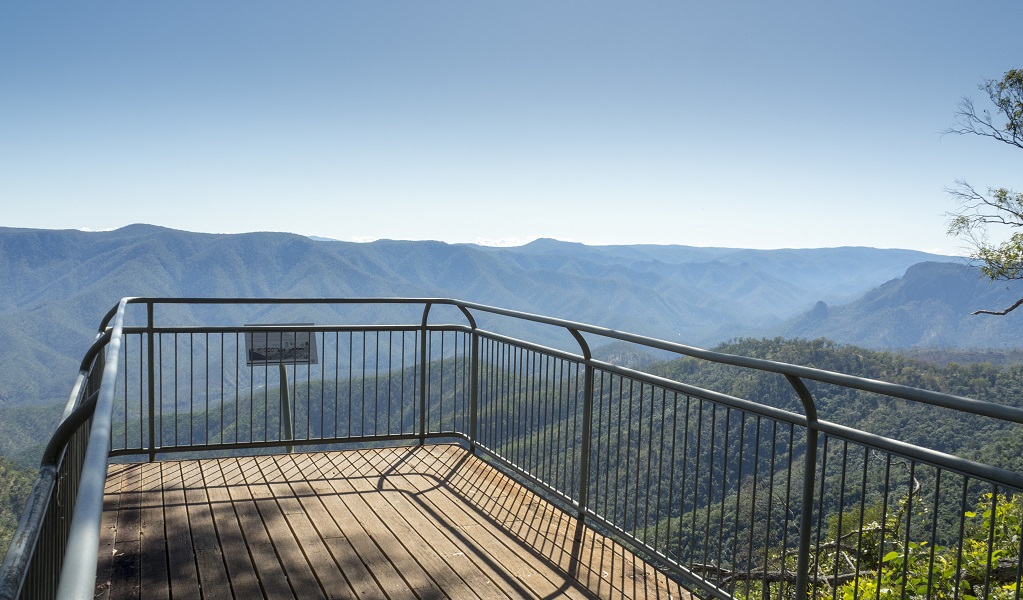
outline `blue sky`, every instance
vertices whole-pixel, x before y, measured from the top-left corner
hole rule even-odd
[[[450,242],[519,243],[541,236],[594,244],[652,243],[766,248],[859,245],[955,252],[960,244],[944,235],[946,212],[955,207],[943,191],[961,177],[976,185],[1023,188],[1023,154],[989,140],[942,135],[961,96],[984,99],[976,84],[1023,65],[1015,24],[1023,20],[1023,2],[822,1],[650,2],[555,1],[531,2],[195,2],[6,2],[0,9],[0,226],[105,230],[137,222],[208,232],[285,231],[343,239],[437,239]]]

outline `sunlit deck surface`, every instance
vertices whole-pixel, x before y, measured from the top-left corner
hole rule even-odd
[[[584,527],[581,544],[573,544],[577,521],[457,445],[429,445],[414,447],[111,465],[107,481],[97,582],[97,597],[187,598],[555,598],[689,598],[686,592],[611,539]]]

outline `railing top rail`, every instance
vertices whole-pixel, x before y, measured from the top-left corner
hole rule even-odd
[[[129,297],[123,299],[123,303],[184,304],[409,304],[450,305],[460,309],[465,314],[472,310],[563,328],[570,332],[585,333],[644,346],[702,360],[841,386],[1017,423],[1023,425],[1023,409],[960,396],[798,365],[718,352],[579,322],[450,298],[380,298],[376,297],[360,298],[200,298]],[[113,309],[105,321],[113,317]]]
[[[604,337],[632,343],[712,362],[817,381],[953,409],[1023,424],[1023,409],[969,398],[809,367],[712,351],[640,335],[592,325],[499,308],[464,301],[466,307],[484,311],[563,327]]]
[[[69,529],[66,552],[57,593],[58,599],[91,598],[94,591],[99,543],[100,522],[103,506],[103,497],[108,464],[113,401],[117,379],[124,315],[129,300],[125,297],[104,319],[101,332],[112,319],[113,324],[110,337],[105,346],[106,358],[96,404],[91,410],[93,418],[82,467],[83,476],[79,486],[78,495]],[[79,413],[72,413],[67,419],[75,418],[85,418]]]

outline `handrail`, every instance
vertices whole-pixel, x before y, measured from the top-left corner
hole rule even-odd
[[[817,381],[919,402],[1023,424],[1023,409],[981,401],[969,398],[798,365],[713,351],[587,324],[457,300],[449,300],[450,303],[487,312],[566,328],[622,341],[629,342],[713,362]],[[443,301],[434,300],[437,304]]]
[[[93,417],[99,395],[99,391],[94,392],[64,419],[60,423],[43,452],[41,462],[42,467],[56,467],[67,444],[74,431],[88,420]]]
[[[112,411],[121,345],[124,313],[128,301],[123,298],[118,305],[106,351],[105,364],[82,470],[82,475],[69,533],[62,571],[56,597],[62,600],[86,600],[93,597],[98,560],[99,537],[112,427],[111,423]]]
[[[816,403],[805,381],[815,381],[1023,425],[1023,409],[803,366],[712,351],[573,321],[448,298],[158,298],[158,297],[125,297],[104,316],[96,342],[88,349],[59,428],[47,446],[38,480],[16,538],[21,554],[8,554],[3,571],[4,587],[0,589],[0,600],[8,590],[21,588],[8,580],[17,572],[23,577],[26,558],[33,550],[39,527],[35,532],[36,537],[21,535],[26,523],[41,523],[43,504],[37,499],[54,495],[57,481],[57,465],[71,436],[81,429],[80,426],[92,417],[81,482],[77,495],[57,598],[92,598],[98,558],[100,519],[102,514],[103,491],[110,454],[116,386],[124,336],[148,336],[148,375],[138,377],[148,384],[148,410],[139,407],[139,420],[148,412],[148,442],[141,443],[142,433],[139,433],[139,446],[115,446],[115,454],[135,453],[148,455],[151,461],[160,453],[177,449],[267,448],[284,445],[274,439],[236,440],[233,443],[222,438],[195,443],[190,439],[176,448],[155,440],[156,432],[163,432],[163,424],[157,426],[154,406],[156,364],[154,338],[170,333],[176,340],[178,333],[219,333],[223,341],[224,335],[243,331],[361,332],[364,341],[368,332],[400,332],[403,353],[405,335],[416,336],[414,353],[416,363],[410,366],[416,385],[414,387],[413,430],[360,432],[343,436],[335,430],[333,436],[293,440],[298,446],[324,442],[414,440],[421,444],[439,437],[460,437],[474,453],[478,449],[538,487],[553,492],[557,500],[571,507],[579,518],[609,528],[634,545],[645,544],[635,528],[636,506],[632,513],[634,521],[632,526],[616,521],[614,514],[608,514],[607,498],[601,498],[600,485],[603,483],[606,492],[608,475],[600,471],[609,467],[601,462],[602,439],[613,426],[613,414],[599,412],[609,409],[614,392],[603,388],[605,376],[629,381],[630,388],[625,396],[619,388],[617,402],[637,411],[643,420],[644,386],[708,403],[710,413],[705,421],[701,411],[692,434],[700,436],[706,426],[710,440],[706,447],[696,437],[696,448],[709,448],[707,457],[695,456],[696,484],[704,485],[708,492],[706,516],[710,528],[710,502],[717,496],[721,501],[721,519],[724,514],[726,473],[714,474],[715,451],[725,453],[716,460],[729,469],[728,454],[733,445],[738,448],[738,476],[744,475],[741,443],[727,438],[732,429],[731,412],[753,415],[757,419],[756,435],[760,438],[760,418],[771,421],[776,436],[779,423],[789,428],[789,473],[791,474],[792,431],[801,431],[800,444],[806,444],[800,459],[802,481],[789,487],[798,496],[798,540],[795,546],[787,546],[798,553],[797,573],[793,580],[798,598],[809,593],[813,520],[821,518],[814,507],[823,503],[825,481],[816,481],[822,477],[828,460],[828,437],[864,447],[863,480],[866,481],[867,453],[874,450],[955,473],[975,482],[990,482],[996,488],[1023,490],[1023,475],[818,419]],[[513,411],[504,417],[503,430],[481,431],[484,408],[494,418],[494,395],[517,398],[516,391],[509,392],[510,379],[521,381],[530,367],[517,361],[510,367],[500,361],[517,360],[518,353],[530,353],[569,364],[575,369],[575,382],[569,381],[569,395],[579,402],[571,410],[577,410],[579,429],[565,435],[579,444],[573,479],[550,483],[544,479],[544,473],[531,471],[528,464],[518,463],[515,456],[499,446],[512,431],[528,432],[527,420],[537,418],[533,407],[531,416],[517,416]],[[739,398],[594,359],[588,335],[635,344],[700,360],[781,375],[794,390],[803,414]],[[393,325],[349,324],[346,325],[189,326],[189,327],[157,326],[153,318],[153,307],[158,304],[329,305],[329,304],[410,305],[422,308],[418,322]],[[440,333],[439,402],[444,403],[444,358],[454,353],[464,369],[467,361],[472,375],[462,385],[469,385],[463,409],[469,418],[460,424],[438,428],[436,425],[442,417],[431,416],[434,409],[439,416],[444,411],[436,405],[429,387],[434,380],[433,361],[437,350],[432,347],[434,335]],[[579,347],[578,353],[549,348],[479,328],[477,320],[481,313],[557,327],[573,337]],[[429,323],[434,307],[451,306],[459,310],[467,323],[443,325]],[[677,571],[695,577],[697,585],[714,596],[728,597],[729,593],[687,566],[676,565]],[[144,304],[147,308],[145,326],[125,326],[129,304]],[[444,335],[465,336],[461,349],[444,351]],[[653,406],[648,406],[651,423],[639,426],[636,436],[649,429],[644,443],[653,445]],[[99,389],[86,389],[98,376],[96,364],[103,364]],[[667,432],[667,414],[659,421],[661,444]],[[492,344],[501,349],[497,360],[482,345]],[[700,484],[700,460],[706,460],[707,479]],[[496,369],[496,381],[486,381],[484,369]],[[652,547],[654,558],[670,560],[659,548]],[[695,489],[690,505],[695,520],[697,501]],[[820,553],[820,521],[816,525],[818,558]],[[679,415],[671,414],[672,437]],[[633,396],[632,384],[639,384],[638,396]],[[363,356],[363,385],[365,386],[366,363]],[[746,435],[745,423],[735,436]],[[682,469],[689,468],[686,457],[681,459]],[[713,437],[722,426],[723,439]],[[685,482],[678,495],[686,496]],[[496,410],[513,410],[502,404]],[[638,488],[640,471],[634,474]],[[685,424],[689,419],[687,399]],[[740,496],[736,495],[736,514]],[[362,397],[363,409],[366,407],[366,398]],[[488,405],[483,397],[490,394]],[[651,465],[646,467],[649,480]],[[124,351],[129,352],[131,346],[125,345]],[[614,512],[617,511],[617,488]]]
[[[183,304],[419,304],[450,305],[465,311],[472,309],[492,314],[530,321],[645,346],[712,362],[816,381],[884,395],[1023,424],[1023,409],[949,394],[798,365],[713,351],[574,321],[497,307],[474,302],[446,298],[190,298],[131,297],[123,299],[127,303]]]

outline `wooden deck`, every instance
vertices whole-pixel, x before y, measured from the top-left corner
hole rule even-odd
[[[432,446],[117,465],[109,467],[97,581],[97,598],[286,598],[597,598],[680,599],[690,595],[619,545],[586,528],[580,544],[572,544],[578,522],[456,445]]]

